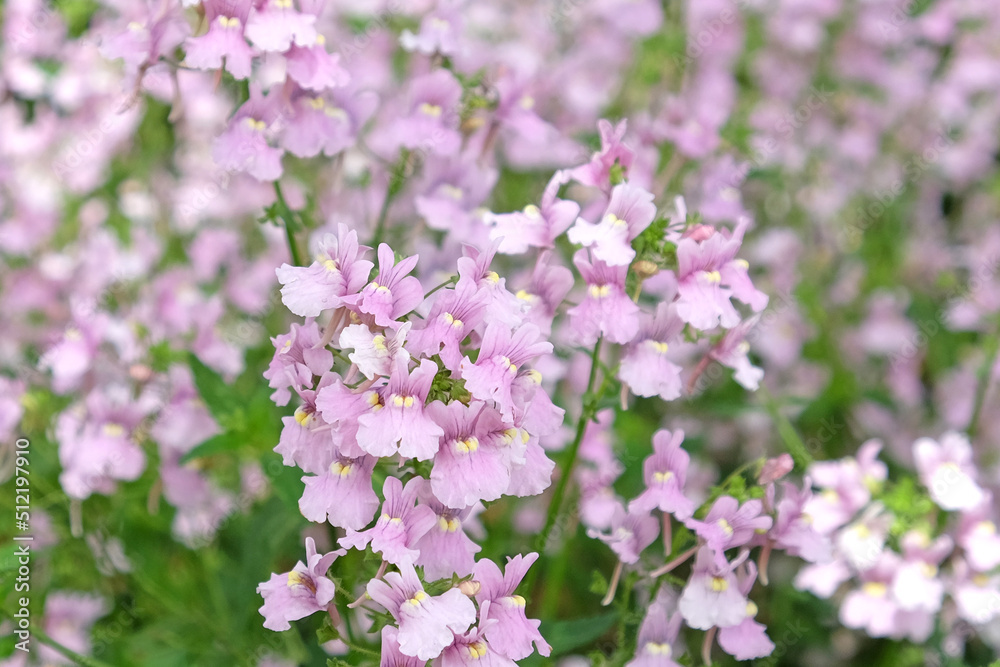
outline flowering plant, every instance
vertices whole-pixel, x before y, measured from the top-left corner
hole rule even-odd
[[[4,7],[0,123],[10,141],[0,148],[0,299],[9,322],[0,352],[0,436],[14,444],[0,474],[18,489],[10,552],[0,552],[9,641],[0,664],[475,665],[683,665],[739,662],[982,665],[1000,643],[1000,537],[996,536],[998,328],[997,149],[1000,13],[986,3],[952,0],[901,9],[889,3],[571,2],[160,0],[138,3],[18,0]]]

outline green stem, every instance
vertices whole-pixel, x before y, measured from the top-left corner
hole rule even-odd
[[[561,509],[581,443],[588,424],[596,413],[600,396],[592,395],[600,362],[599,359],[603,336],[596,342],[591,355],[591,364],[587,388],[584,397],[584,402],[577,425],[575,436],[562,463],[559,479],[549,506],[544,527],[536,542],[536,550],[543,552],[550,537]],[[527,590],[531,591],[534,585],[538,570],[533,568],[529,572]]]
[[[986,351],[986,358],[978,373],[978,381],[973,412],[967,430],[970,439],[974,437],[978,428],[978,424],[985,402],[986,396],[1000,349],[1000,331],[989,338]]]
[[[458,281],[458,276],[453,275],[445,281],[431,289],[430,291],[425,294],[425,299],[437,291],[455,283]]]
[[[389,209],[392,202],[401,189],[406,177],[406,166],[410,156],[410,151],[405,149],[401,153],[401,158],[399,164],[392,170],[390,181],[378,217],[370,246],[377,250],[378,246],[383,240],[385,232],[385,226],[387,219]]]
[[[282,215],[286,237],[289,248],[292,261],[295,266],[305,266],[302,259],[294,234],[292,227],[295,222],[295,215],[285,199],[279,181],[273,181],[274,188],[277,200],[282,210]]]
[[[111,667],[110,665],[94,658],[79,654],[60,644],[54,640],[41,630],[36,627],[32,629],[32,634],[41,642],[75,663],[84,667]]]
[[[763,397],[768,411],[771,415],[777,426],[779,434],[798,467],[804,468],[813,462],[813,458],[809,453],[807,448],[792,424],[781,412],[777,403],[762,384],[758,390]]]

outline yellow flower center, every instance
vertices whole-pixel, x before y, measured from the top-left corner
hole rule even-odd
[[[431,117],[440,117],[442,113],[442,109],[441,106],[428,103],[424,102],[419,107],[419,111],[424,114]]]

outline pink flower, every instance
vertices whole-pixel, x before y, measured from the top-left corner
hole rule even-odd
[[[616,126],[612,126],[609,121],[602,119],[598,123],[601,142],[601,150],[593,154],[589,163],[575,168],[569,172],[572,178],[584,185],[602,188],[605,192],[611,189],[611,171],[616,165],[620,167],[626,177],[635,157],[635,153],[621,142],[627,128],[627,122],[623,120]]]
[[[510,468],[511,463],[504,451],[512,448],[503,441],[507,428],[496,411],[475,400],[467,407],[457,400],[446,405],[436,401],[427,407],[427,413],[443,430],[430,478],[431,487],[436,495],[446,506],[459,509],[469,507],[480,501],[497,500],[508,489],[511,477]],[[523,454],[514,458],[524,461]],[[521,444],[517,435],[517,444]]]
[[[378,247],[379,274],[359,293],[343,300],[353,305],[361,312],[374,316],[375,324],[381,327],[393,326],[398,327],[397,319],[413,310],[424,298],[422,286],[417,278],[408,275],[416,266],[418,259],[416,255],[403,259],[396,265],[393,251],[388,245],[383,243]]]
[[[410,354],[403,346],[412,323],[405,322],[396,331],[388,330],[382,333],[375,333],[363,324],[352,324],[343,329],[340,335],[339,343],[342,350],[355,350],[347,355],[351,361],[366,378],[373,379],[379,376],[389,376],[393,368],[401,365],[405,367],[410,359]]]
[[[901,609],[909,611],[921,611],[935,614],[940,610],[945,590],[944,582],[939,578],[938,568],[942,561],[952,553],[954,545],[950,537],[942,535],[932,543],[926,533],[914,530],[907,533],[902,540],[904,560],[895,573],[892,584],[892,592]]]
[[[623,182],[613,188],[608,206],[600,222],[595,225],[580,217],[569,231],[567,236],[571,242],[591,248],[592,256],[610,266],[628,266],[635,257],[635,253],[630,244],[653,220],[656,214],[656,208],[653,202],[653,195],[643,188]]]
[[[522,254],[532,247],[548,249],[554,246],[555,239],[562,235],[573,223],[580,211],[579,203],[572,201],[557,198],[558,189],[567,181],[566,175],[558,171],[550,180],[544,192],[539,206],[532,204],[527,206],[521,211],[501,214],[489,213],[485,215],[484,222],[490,225],[490,240],[500,240],[498,251],[504,254]]]
[[[327,52],[323,45],[325,41],[321,35],[317,35],[314,43],[310,45],[293,44],[285,55],[287,63],[287,76],[304,88],[319,92],[332,88],[346,86],[350,80],[350,75],[339,63],[339,54],[331,54]]]
[[[682,617],[677,610],[677,593],[668,586],[664,584],[655,600],[651,601],[639,630],[635,657],[627,663],[625,667],[680,667],[673,658],[680,656],[684,649],[677,650],[676,645],[682,621]]]
[[[524,598],[514,593],[530,567],[538,557],[538,553],[531,553],[526,556],[519,555],[508,559],[504,574],[495,563],[487,559],[480,560],[476,565],[474,580],[479,582],[480,589],[475,596],[481,608],[488,604],[489,609],[480,625],[485,628],[484,636],[497,651],[513,660],[522,660],[533,652],[532,643],[536,646],[540,656],[550,656],[551,648],[538,631],[540,621],[526,618]]]
[[[329,467],[318,476],[303,476],[304,490],[298,504],[300,511],[306,519],[316,522],[328,522],[334,526],[350,530],[360,530],[370,522],[379,506],[379,500],[372,487],[372,472],[377,461],[374,457],[366,456],[354,459],[337,454]]]
[[[425,403],[434,378],[438,371],[437,363],[425,358],[412,373],[407,373],[405,364],[399,363],[389,377],[387,384],[377,390],[368,391],[365,395],[370,408],[358,417],[357,445],[363,450],[376,457],[389,456],[398,453],[404,457],[427,461],[436,454],[443,431],[425,411]]]
[[[424,321],[424,327],[413,332],[411,339],[411,347],[415,353],[431,356],[439,354],[446,368],[453,371],[458,371],[463,356],[460,347],[462,341],[474,330],[482,324],[488,295],[469,282],[464,282],[456,289],[444,289]]]
[[[659,534],[659,521],[648,513],[635,510],[634,508],[627,512],[621,507],[617,507],[612,516],[610,533],[605,534],[592,529],[587,531],[589,537],[599,539],[610,547],[623,563],[634,564],[638,561],[642,551],[654,542]]]
[[[473,364],[467,355],[461,363],[461,372],[467,388],[477,399],[495,401],[503,419],[510,419],[513,413],[514,401],[511,391],[513,383],[523,365],[540,355],[551,354],[553,347],[551,343],[540,340],[540,331],[534,324],[525,324],[512,333],[506,325],[491,322],[487,326],[481,345],[477,361]]]
[[[680,396],[682,390],[681,367],[671,361],[667,356],[670,344],[676,341],[685,324],[677,317],[675,305],[661,302],[657,307],[654,317],[644,313],[640,316],[643,323],[637,336],[629,345],[621,362],[618,376],[635,395],[645,397],[657,396],[667,401],[674,400]]]
[[[1000,538],[998,534],[991,494],[986,493],[983,503],[973,509],[964,511],[961,516],[961,520],[958,536],[958,543],[965,552],[965,557],[971,567],[978,572],[988,572],[1000,564]]]
[[[288,51],[293,42],[300,46],[309,46],[315,43],[317,36],[314,25],[317,17],[311,14],[298,12],[289,0],[263,0],[258,6],[257,10],[250,18],[246,31],[247,37],[259,48],[264,51],[279,52]]]
[[[305,388],[311,388],[314,375],[321,376],[333,367],[333,354],[325,347],[320,345],[321,333],[317,324],[311,321],[304,325],[292,324],[289,333],[280,335],[272,339],[275,349],[274,356],[263,376],[274,391],[271,396],[276,405],[283,406],[287,405],[291,397],[291,391],[300,392]]]
[[[424,590],[413,566],[409,563],[402,563],[399,571],[386,574],[383,581],[375,580],[368,583],[367,590],[371,598],[386,609],[396,620],[399,626],[397,637],[400,653],[426,661],[438,657],[454,640],[454,635],[464,633],[476,619],[476,609],[472,601],[456,588],[450,589],[440,596],[430,596]]]
[[[276,631],[290,630],[290,621],[298,620],[319,611],[324,611],[333,600],[335,593],[335,584],[325,576],[334,559],[346,553],[342,550],[334,551],[323,555],[317,554],[314,539],[310,537],[306,539],[307,562],[303,564],[300,560],[291,572],[280,574],[272,574],[271,578],[257,587],[257,591],[264,599],[264,604],[259,611],[265,617],[264,628]]]
[[[812,495],[809,478],[806,477],[801,491],[789,482],[783,483],[784,492],[778,504],[774,525],[769,533],[769,537],[774,540],[776,546],[790,555],[798,557],[810,562],[827,562],[831,557],[831,543],[829,537],[820,533],[815,529],[811,517],[804,511]]]
[[[763,503],[757,499],[750,499],[741,505],[737,499],[730,496],[722,496],[715,501],[704,520],[700,521],[692,518],[685,520],[685,525],[706,541],[707,545],[720,555],[727,549],[742,546],[749,543],[756,535],[765,533],[772,525],[772,518],[763,513]]]
[[[314,262],[308,267],[296,267],[284,264],[276,271],[278,280],[283,286],[281,290],[283,304],[293,313],[305,317],[316,317],[326,310],[338,308],[344,303],[343,297],[356,294],[365,284],[373,266],[372,262],[358,258],[367,252],[368,248],[358,244],[357,232],[340,223],[337,235],[325,234],[319,244],[319,251]]]
[[[471,508],[464,510],[451,509],[438,500],[425,485],[419,495],[421,503],[433,510],[436,520],[435,524],[418,540],[415,547],[421,553],[415,564],[424,567],[424,577],[429,581],[445,578],[449,578],[453,575],[464,576],[472,574],[475,567],[475,556],[482,548],[473,542],[464,531],[462,522],[471,515]]]
[[[738,625],[747,617],[747,599],[740,589],[733,570],[741,560],[728,564],[724,558],[719,559],[710,547],[703,545],[698,551],[690,578],[682,593],[678,607],[684,619],[691,628],[707,630],[714,626],[722,628]]]
[[[259,86],[251,85],[249,98],[231,118],[225,131],[215,139],[212,145],[212,154],[215,161],[221,168],[236,172],[244,171],[260,181],[274,181],[280,178],[283,170],[281,163],[283,150],[269,145],[268,136],[277,131],[279,114],[277,97],[279,93],[272,91],[266,96],[262,95]]]
[[[775,646],[766,633],[766,627],[754,620],[758,609],[755,603],[747,599],[745,617],[739,624],[721,628],[718,634],[719,645],[728,653],[738,660],[749,660],[769,656],[774,650]],[[757,577],[757,565],[751,561],[747,565],[747,574],[739,578],[739,588],[744,596],[748,596]]]
[[[913,446],[915,463],[922,482],[928,489],[933,500],[943,509],[951,511],[956,510],[972,509],[981,503],[985,494],[976,481],[976,470],[972,449],[966,436],[956,432],[948,432],[943,435],[939,443],[929,438],[922,438],[916,441]]]
[[[237,79],[245,79],[251,74],[251,62],[253,51],[244,39],[244,30],[252,4],[250,0],[235,2],[228,0],[208,0],[204,3],[205,19],[209,26],[208,33],[195,37],[188,37],[184,45],[185,53],[184,63],[193,68],[214,70],[221,69],[225,60],[225,68]]]
[[[625,283],[628,266],[611,267],[601,260],[587,261],[587,250],[580,250],[574,256],[574,263],[587,284],[587,295],[583,302],[569,310],[570,327],[576,340],[583,345],[593,345],[601,335],[613,343],[628,344],[639,331],[639,307],[625,294]]]
[[[382,513],[373,527],[361,532],[349,529],[344,537],[338,541],[342,547],[364,550],[370,543],[373,551],[382,554],[384,560],[395,565],[412,564],[419,558],[420,553],[416,546],[421,537],[437,523],[437,517],[432,509],[424,505],[414,506],[419,491],[426,482],[423,478],[415,477],[404,486],[398,478],[387,477],[383,487],[385,499],[382,508]]]
[[[740,317],[731,302],[732,296],[749,305],[756,313],[766,308],[768,297],[754,288],[748,276],[748,265],[745,261],[735,259],[746,229],[749,225],[749,219],[745,218],[740,221],[732,235],[716,231],[708,240],[697,241],[690,237],[681,239],[677,245],[678,269],[678,290],[677,311],[680,318],[701,330],[710,330],[720,325],[730,329],[739,323]]]
[[[664,430],[657,431],[653,438],[653,454],[644,461],[643,468],[646,490],[630,503],[633,507],[647,511],[656,508],[674,515],[681,520],[691,517],[695,508],[693,501],[684,495],[684,488],[690,456],[681,446],[684,436],[684,431],[679,429],[672,432]]]

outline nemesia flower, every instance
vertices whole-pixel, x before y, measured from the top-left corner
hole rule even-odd
[[[334,559],[346,553],[342,550],[335,551],[322,555],[316,552],[315,541],[310,537],[305,540],[307,558],[306,563],[298,562],[291,572],[280,574],[272,574],[270,579],[257,587],[257,591],[264,599],[264,604],[259,611],[265,618],[264,627],[276,631],[290,630],[290,621],[298,620],[319,611],[324,611],[333,600],[335,593],[335,584],[325,576]]]
[[[224,61],[226,70],[237,79],[246,79],[251,73],[252,50],[244,38],[244,31],[252,4],[252,0],[243,0],[236,2],[229,0],[206,0],[203,5],[205,13],[205,20],[209,27],[206,34],[195,37],[188,37],[184,44],[185,56],[185,64],[195,68],[212,70],[221,69]]]
[[[766,627],[754,620],[758,610],[757,605],[748,598],[750,592],[757,577],[757,567],[751,560],[747,565],[747,573],[739,579],[739,588],[743,595],[747,597],[745,617],[740,623],[720,629],[718,635],[719,645],[728,653],[738,660],[749,660],[769,656],[774,650],[775,646],[766,633]]]
[[[386,478],[383,488],[385,499],[382,508],[382,513],[373,527],[359,532],[348,528],[346,536],[338,540],[342,547],[363,550],[370,544],[373,551],[381,554],[384,560],[395,565],[412,564],[421,554],[416,548],[417,543],[437,522],[437,517],[432,509],[425,505],[414,506],[419,492],[426,482],[423,478],[415,477],[404,486],[399,479],[391,476]]]
[[[446,405],[436,401],[427,407],[427,413],[443,430],[430,478],[430,483],[436,497],[446,506],[458,509],[469,507],[480,501],[497,500],[509,488],[511,477],[510,465],[514,462],[524,462],[524,445],[517,434],[516,444],[521,445],[520,454],[514,452],[515,447],[505,443],[507,427],[496,411],[479,401],[473,401],[467,406],[458,401],[453,401]]]
[[[291,397],[291,391],[299,392],[306,387],[311,387],[313,375],[323,375],[333,367],[333,355],[329,350],[320,345],[321,335],[318,325],[313,321],[304,325],[292,324],[289,333],[280,335],[271,339],[275,347],[275,355],[263,375],[269,382],[269,386],[275,390],[270,397],[279,406],[287,405]]]
[[[316,35],[315,43],[308,45],[293,44],[286,53],[287,71],[288,77],[304,88],[319,92],[328,89],[347,85],[350,80],[350,74],[339,65],[339,54],[329,54],[324,47],[325,40],[322,35]]]
[[[285,264],[276,270],[278,280],[283,286],[281,290],[282,301],[291,312],[304,317],[316,317],[326,310],[338,308],[344,303],[343,297],[356,294],[366,283],[373,265],[370,261],[358,258],[367,252],[368,248],[358,245],[357,233],[341,223],[336,236],[327,233],[320,242],[316,260],[308,267],[295,267]]]
[[[763,534],[773,525],[771,517],[763,513],[763,503],[757,499],[749,499],[741,505],[737,499],[730,496],[722,496],[715,501],[704,520],[688,519],[683,522],[708,544],[718,555],[730,548],[742,546],[750,542],[756,534]]]
[[[262,0],[251,16],[246,29],[246,34],[252,43],[263,51],[287,52],[293,44],[306,47],[315,43],[317,35],[314,25],[316,20],[315,15],[295,10],[293,0]]]
[[[814,527],[812,519],[804,510],[812,495],[808,476],[800,490],[789,482],[784,482],[782,498],[778,503],[773,527],[768,534],[769,538],[774,540],[776,546],[790,555],[798,557],[809,562],[826,562],[832,557],[832,547],[829,537],[818,532]]]
[[[927,487],[933,500],[943,509],[949,510],[971,509],[981,503],[984,496],[983,491],[976,481],[976,472],[972,449],[967,438],[963,435],[956,432],[950,432],[943,435],[939,443],[929,438],[922,438],[916,441],[913,446],[914,458],[922,483]]]
[[[706,240],[697,241],[692,238],[681,238],[677,244],[678,272],[678,289],[677,312],[684,321],[701,330],[710,330],[720,325],[726,328],[734,328],[741,319],[730,301],[733,296],[750,305],[754,312],[760,312],[767,306],[768,297],[753,286],[747,274],[748,264],[735,258],[750,220],[744,217],[731,235],[716,232]]]
[[[724,558],[720,559],[710,547],[704,546],[698,550],[690,578],[679,599],[678,608],[685,621],[690,627],[701,630],[707,630],[714,626],[724,628],[741,624],[747,616],[747,599],[740,589],[738,581],[733,571],[740,561],[726,562]]]
[[[399,362],[389,377],[388,383],[379,389],[370,391],[364,395],[370,407],[358,417],[357,444],[364,451],[374,456],[390,456],[397,453],[407,458],[415,457],[419,460],[427,460],[433,457],[437,451],[443,430],[426,412],[425,405],[434,377],[439,370],[435,362],[424,358],[412,373],[407,372],[405,363]]]
[[[609,546],[623,563],[632,564],[638,562],[641,552],[647,547],[654,542],[659,534],[659,521],[648,513],[636,511],[626,511],[619,506],[613,517],[610,528],[611,532],[607,534],[592,530],[588,530],[588,536],[600,540]]]
[[[953,541],[946,535],[942,535],[932,543],[928,535],[920,531],[910,531],[901,539],[905,558],[895,574],[892,585],[892,593],[901,608],[908,611],[916,610],[935,613],[940,609],[945,591],[944,583],[938,576],[938,566],[953,551]]]
[[[714,346],[708,354],[711,358],[735,371],[733,379],[747,390],[756,391],[764,374],[763,370],[752,365],[747,355],[751,346],[745,339],[747,335],[757,324],[760,316],[754,316],[742,322],[727,332],[719,343]]]
[[[587,294],[583,302],[568,311],[571,330],[582,345],[593,345],[602,334],[611,342],[622,344],[629,343],[639,331],[639,307],[625,294],[625,282],[628,266],[612,267],[600,260],[587,261],[587,250],[580,250],[574,256],[573,262],[587,283]]]
[[[651,316],[643,312],[640,316],[642,323],[639,332],[627,348],[619,368],[618,377],[628,385],[630,391],[637,396],[649,397],[658,396],[664,400],[674,400],[680,396],[682,389],[681,374],[682,368],[666,357],[670,344],[678,340],[685,323],[677,317],[675,306],[671,303],[661,303],[657,305],[655,315]]]
[[[964,551],[965,558],[970,567],[979,572],[988,572],[1000,564],[1000,535],[998,535],[991,495],[986,492],[984,502],[975,508],[962,512],[960,527],[957,541]]]
[[[525,609],[526,602],[522,596],[515,594],[516,589],[532,564],[538,559],[538,553],[531,553],[526,556],[518,555],[508,559],[504,572],[492,561],[484,558],[477,563],[473,579],[481,585],[475,597],[481,608],[488,604],[488,611],[484,614],[486,622],[480,624],[485,630],[484,635],[496,651],[513,660],[522,660],[533,652],[532,643],[542,656],[550,656],[551,649],[538,631],[540,621],[526,618]]]
[[[436,498],[425,484],[419,495],[421,504],[432,509],[436,518],[436,523],[417,541],[415,548],[421,553],[415,564],[423,567],[424,576],[428,581],[451,577],[453,575],[464,576],[472,574],[475,567],[475,556],[482,548],[473,542],[464,531],[462,521],[471,515],[471,507],[464,510],[457,510],[448,507]]]
[[[316,522],[328,522],[334,526],[350,530],[360,530],[370,522],[379,506],[378,498],[372,487],[372,472],[377,461],[374,457],[366,456],[354,459],[337,454],[326,471],[308,470],[319,475],[302,477],[304,488],[299,503],[300,512],[306,519]]]
[[[424,590],[412,565],[407,562],[400,565],[400,571],[387,573],[383,581],[373,580],[368,583],[367,592],[374,601],[386,609],[398,623],[397,639],[400,653],[426,661],[437,657],[453,642],[455,633],[464,633],[476,621],[476,609],[471,600],[455,587],[438,596],[430,596]]]
[[[407,656],[400,652],[398,636],[399,630],[395,627],[390,625],[383,628],[381,632],[381,667],[425,667],[427,661],[411,656]]]
[[[219,167],[232,171],[245,171],[259,181],[276,181],[282,174],[282,150],[269,144],[268,138],[277,128],[279,116],[277,93],[273,92],[263,95],[258,85],[251,85],[249,98],[230,119],[226,130],[212,142],[212,155]]]
[[[571,242],[591,248],[592,256],[610,266],[627,266],[635,258],[635,253],[630,244],[654,219],[656,212],[652,194],[640,187],[627,183],[622,183],[612,189],[610,201],[601,221],[596,225],[579,218],[569,230],[567,236]]]
[[[466,355],[461,364],[461,372],[467,388],[475,398],[486,401],[494,401],[503,418],[508,419],[512,414],[514,406],[511,389],[522,365],[540,355],[550,354],[554,348],[550,342],[540,340],[540,331],[534,324],[525,324],[512,333],[506,325],[491,322],[484,333],[478,357],[474,364]]]
[[[653,437],[653,454],[644,460],[643,469],[646,490],[631,502],[631,506],[641,510],[649,511],[655,508],[674,515],[679,519],[684,520],[691,517],[695,508],[694,502],[683,494],[690,458],[689,454],[681,447],[685,431],[678,429],[673,432],[662,430],[656,432]]]
[[[635,153],[621,142],[627,128],[627,122],[623,120],[617,126],[613,126],[609,121],[603,119],[598,122],[601,144],[601,150],[594,153],[589,163],[575,168],[569,172],[572,178],[584,185],[601,188],[607,191],[611,189],[611,171],[616,165],[621,168],[626,177],[635,157]]]
[[[423,299],[423,289],[418,279],[408,275],[417,264],[418,259],[416,255],[403,259],[396,265],[393,252],[389,246],[383,243],[378,247],[379,274],[359,293],[343,300],[352,305],[361,313],[372,315],[377,326],[398,328],[397,319],[413,310]]]
[[[876,459],[883,445],[877,440],[869,440],[860,447],[855,457],[848,457],[834,462],[817,462],[810,465],[807,473],[815,485],[824,489],[821,493],[813,495],[806,503],[804,510],[810,516],[814,527],[820,534],[828,534],[843,525],[868,503],[871,497],[870,489],[887,478],[887,466]]]
[[[677,594],[667,586],[662,586],[658,595],[649,605],[639,630],[635,657],[627,663],[625,667],[680,667],[674,659],[683,653],[683,647],[676,646],[683,618],[677,610]]]
[[[566,176],[558,172],[550,179],[539,205],[530,204],[521,211],[501,214],[487,213],[484,217],[484,222],[490,226],[490,240],[499,241],[498,252],[505,254],[520,254],[526,252],[531,247],[544,248],[552,248],[555,240],[560,236],[573,224],[580,210],[579,204],[570,200],[559,199],[557,195],[559,189],[567,180]]]
[[[458,371],[462,359],[461,342],[474,330],[482,324],[488,295],[480,291],[471,282],[464,282],[455,289],[444,289],[425,318],[423,327],[413,332],[411,339],[411,347],[414,352],[429,355],[439,354],[446,368],[453,371]]]
[[[378,376],[389,376],[393,368],[407,365],[410,359],[410,353],[403,347],[411,326],[411,322],[405,322],[396,331],[388,330],[384,333],[375,333],[363,324],[353,324],[344,328],[340,334],[339,343],[342,350],[353,349],[347,356],[365,377],[372,379]]]
[[[891,593],[891,584],[894,572],[899,564],[899,558],[892,551],[885,551],[871,568],[861,573],[861,589],[851,591],[844,600],[840,610],[840,620],[848,628],[863,628],[871,637],[895,636],[900,630],[898,615],[899,608]]]
[[[457,108],[462,96],[462,86],[447,69],[438,69],[432,72],[411,79],[409,89],[409,111],[385,129],[386,135],[384,140],[387,145],[419,150],[443,156],[455,155],[461,144],[461,136],[457,129],[458,121]]]

